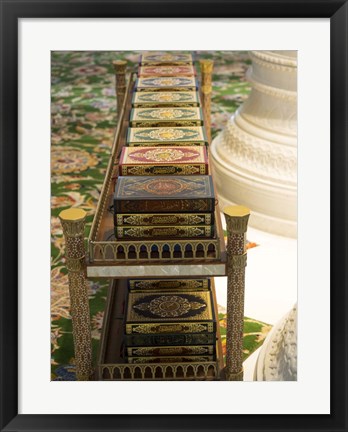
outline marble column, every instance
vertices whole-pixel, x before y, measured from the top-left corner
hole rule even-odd
[[[252,64],[247,73],[247,77],[252,87],[251,94],[231,118],[227,126],[212,142],[211,153],[216,184],[218,189],[220,206],[233,204],[244,205],[251,209],[250,226],[276,234],[291,237],[297,237],[297,51],[250,51]]]
[[[271,330],[263,344],[258,357],[254,372],[254,380],[259,381],[297,381],[297,303]]]

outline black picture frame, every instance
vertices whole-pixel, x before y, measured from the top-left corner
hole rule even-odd
[[[63,1],[0,0],[1,12],[1,147],[0,159],[1,173],[1,217],[0,224],[1,246],[0,253],[1,303],[1,350],[0,431],[144,431],[262,431],[348,431],[347,412],[347,270],[347,138],[347,98],[348,8],[346,0],[295,0],[291,1],[221,0],[208,1],[182,0],[161,0],[90,1],[80,0]],[[236,18],[330,18],[331,26],[331,183],[331,265],[331,297],[331,415],[118,415],[18,415],[18,373],[17,369],[18,353],[18,312],[17,308],[18,296],[18,216],[18,149],[17,145],[18,79],[18,18],[75,18],[104,18],[117,17],[162,18],[166,17],[207,18],[231,17]]]

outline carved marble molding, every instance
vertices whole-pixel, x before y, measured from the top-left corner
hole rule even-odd
[[[297,381],[297,305],[295,305],[273,328],[266,338],[259,354],[254,373],[254,380],[261,381]]]
[[[212,142],[211,151],[213,166],[220,202],[224,205],[234,204],[247,206],[251,209],[250,226],[284,236],[296,237],[297,233],[297,65],[296,52],[251,51],[252,66],[246,74],[252,85],[251,94],[232,117],[226,127]]]
[[[297,178],[297,149],[292,146],[285,146],[275,145],[274,142],[250,134],[243,130],[242,130],[234,120],[230,121],[225,130],[214,142],[212,149],[212,154],[215,160],[217,160],[228,169],[233,167],[252,177],[258,177],[262,178],[267,182],[276,181],[289,184],[296,186]]]
[[[246,79],[252,84],[253,88],[254,89],[266,94],[286,100],[291,101],[296,101],[297,99],[297,93],[293,91],[289,90],[286,90],[274,87],[258,82],[252,77],[251,71],[249,68],[246,75]]]
[[[273,70],[278,70],[290,72],[296,72],[297,68],[297,56],[292,53],[296,53],[293,51],[251,51],[250,54],[253,62],[259,63]]]

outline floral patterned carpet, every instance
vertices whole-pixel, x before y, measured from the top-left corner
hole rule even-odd
[[[116,122],[116,104],[114,75],[112,61],[118,59],[127,59],[130,71],[139,60],[139,52],[70,52],[52,52],[51,62],[51,231],[51,352],[52,380],[75,380],[72,328],[69,307],[68,276],[65,268],[64,249],[64,241],[58,215],[64,208],[77,207],[84,209],[88,215],[86,233],[87,238],[101,188],[111,148]],[[214,58],[212,112],[212,134],[213,138],[223,128],[231,115],[248,96],[250,88],[244,77],[250,61],[246,52],[205,52],[197,52],[199,58]],[[108,282],[103,281],[89,281],[89,290],[94,362],[96,357],[102,324]],[[261,345],[271,326],[245,317],[244,336],[244,352],[245,358]],[[219,305],[220,328],[225,346],[226,322],[225,305]],[[250,242],[250,247],[256,246]]]

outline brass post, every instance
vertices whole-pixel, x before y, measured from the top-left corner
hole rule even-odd
[[[250,210],[243,206],[227,206],[223,211],[226,219],[228,240],[227,245],[228,284],[227,291],[227,323],[226,346],[226,379],[232,381],[243,381],[243,338],[244,316],[245,276],[245,269],[247,260],[246,247],[246,234]]]
[[[68,272],[70,300],[70,311],[72,319],[74,347],[76,366],[76,375],[78,380],[83,381],[87,381],[91,379],[93,373],[92,360],[92,349],[90,319],[89,301],[87,287],[85,255],[84,236],[86,213],[83,209],[70,208],[59,213],[59,217],[62,224],[66,245],[66,264]]]
[[[212,83],[212,77],[213,67],[214,63],[213,60],[205,59],[200,60],[201,76],[202,84],[201,82],[202,101],[205,123],[205,128],[207,136],[208,142],[210,145],[211,141],[211,105]]]
[[[126,91],[126,72],[127,62],[123,60],[117,60],[112,62],[115,70],[116,83],[116,87],[117,105],[116,104],[117,112],[117,119],[119,118],[121,111]]]

